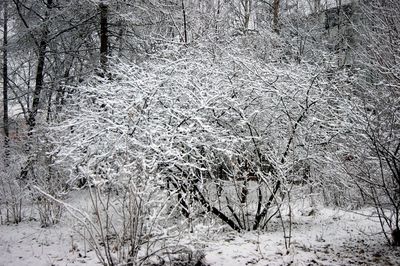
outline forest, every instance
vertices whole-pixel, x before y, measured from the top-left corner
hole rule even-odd
[[[0,4],[1,72],[0,171],[0,266],[4,265],[155,265],[399,265],[400,225],[400,0],[3,0]]]

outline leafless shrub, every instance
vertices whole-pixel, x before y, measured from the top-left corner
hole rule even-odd
[[[57,202],[40,195],[36,195],[33,201],[35,205],[38,212],[39,218],[40,223],[42,227],[47,227],[52,225],[57,224],[60,222],[63,212],[63,206]]]
[[[32,172],[32,179],[31,183],[38,186],[51,196],[60,200],[64,199],[65,193],[65,181],[59,173],[53,168],[51,159],[47,156],[38,156],[38,159],[36,163],[35,168]],[[39,220],[42,227],[47,227],[59,223],[62,217],[64,210],[63,205],[58,202],[51,199],[34,190],[30,190],[31,198],[39,216]]]
[[[13,223],[17,224],[22,221],[23,217],[23,210],[22,212],[23,204],[23,199],[25,198],[26,194],[23,187],[14,174],[17,173],[14,166],[7,167],[7,172],[3,170],[0,173],[0,212],[1,224],[8,223]]]

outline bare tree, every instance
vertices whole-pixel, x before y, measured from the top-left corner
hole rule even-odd
[[[32,136],[37,120],[37,116],[40,104],[41,94],[44,87],[44,73],[46,57],[46,51],[48,47],[49,43],[49,30],[47,25],[50,15],[50,11],[53,7],[53,0],[48,0],[45,4],[45,14],[42,22],[43,24],[39,33],[39,39],[31,32],[31,36],[33,39],[37,49],[37,64],[35,80],[35,86],[32,101],[31,107],[29,111],[28,120],[28,136]],[[23,15],[22,8],[27,8],[18,0],[14,0],[14,1],[18,14],[24,25],[27,29],[31,28],[28,22]],[[28,161],[21,171],[20,175],[21,179],[25,179],[32,165],[32,158],[29,158]],[[28,146],[28,154],[30,151],[30,146]]]

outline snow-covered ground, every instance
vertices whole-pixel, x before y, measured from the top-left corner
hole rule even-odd
[[[204,226],[195,227],[194,232],[184,234],[179,243],[193,250],[202,250],[206,257],[202,260],[208,265],[342,265],[400,265],[398,261],[400,250],[388,246],[384,238],[379,232],[381,231],[379,223],[373,216],[373,209],[365,209],[354,211],[346,211],[323,207],[315,208],[307,208],[294,210],[291,246],[286,250],[282,231],[278,221],[272,223],[266,232],[251,232],[239,234],[226,229],[216,233],[212,233]],[[39,222],[34,220],[23,222],[17,225],[0,225],[0,266],[16,265],[20,266],[81,265],[100,265],[95,255],[78,234],[70,228],[72,219],[64,219],[62,223],[48,228],[41,228]]]
[[[94,254],[88,254],[88,258],[81,258],[84,256],[81,253],[73,248],[73,232],[66,227],[59,225],[48,228],[40,228],[39,222],[29,221],[18,225],[0,226],[0,265],[3,266],[13,265],[18,266],[39,266],[62,265],[96,265],[97,260]]]
[[[358,213],[341,211],[324,208],[314,215],[298,217],[294,221],[293,235],[290,248],[286,250],[281,230],[259,234],[249,233],[241,236],[235,235],[228,235],[221,237],[219,241],[210,242],[206,250],[206,260],[212,265],[353,265],[399,265],[400,250],[393,249],[386,244],[384,237],[379,234],[380,230],[379,223],[375,220],[368,218],[373,209],[363,209]]]

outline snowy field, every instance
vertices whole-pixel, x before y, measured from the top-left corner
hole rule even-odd
[[[293,211],[292,224],[292,235],[290,247],[286,249],[281,227],[278,221],[273,221],[266,232],[252,232],[240,234],[223,227],[218,232],[205,226],[199,225],[195,227],[192,233],[186,231],[180,236],[179,245],[193,251],[200,251],[205,255],[202,261],[203,265],[354,265],[399,265],[400,250],[387,245],[384,238],[380,233],[379,221],[371,217],[375,214],[373,209],[363,209],[355,211],[346,211],[322,207],[314,208],[297,206]],[[24,221],[17,225],[0,225],[0,266],[16,266],[85,265],[100,265],[94,252],[89,245],[73,228],[74,222],[65,212],[62,222],[49,228],[41,228],[39,222],[34,219]],[[153,265],[161,262],[153,259]],[[75,202],[83,200],[74,198]],[[81,202],[81,207],[86,203]]]

